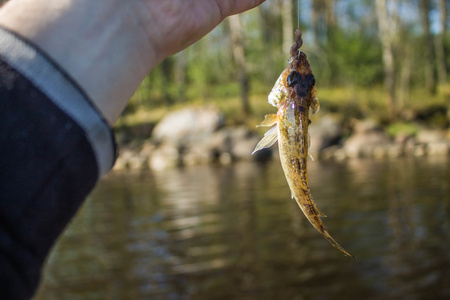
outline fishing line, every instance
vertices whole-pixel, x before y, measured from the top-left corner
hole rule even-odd
[[[299,30],[300,26],[300,0],[297,0],[297,23],[298,23],[297,27]]]

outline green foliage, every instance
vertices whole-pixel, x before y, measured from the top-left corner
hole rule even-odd
[[[416,124],[410,123],[401,122],[397,122],[392,124],[387,127],[387,132],[390,136],[395,137],[399,135],[408,136],[414,136],[418,133],[420,129],[419,128]]]
[[[365,87],[382,83],[383,74],[381,45],[377,33],[377,25],[374,15],[374,3],[370,1],[355,1],[351,0],[339,1],[329,0],[331,1],[317,1],[316,6],[320,8],[312,13],[318,14],[318,23],[314,23],[314,20],[307,24],[309,31],[314,30],[314,43],[305,43],[304,48],[316,73],[316,77],[322,86],[358,86]]]
[[[319,55],[326,55],[328,70],[324,71],[323,69],[316,73],[320,81],[322,71],[329,78],[323,78],[324,82],[334,86],[349,85],[355,85],[364,87],[380,83],[382,79],[382,73],[383,71],[381,61],[382,57],[380,44],[378,40],[371,36],[367,37],[358,35],[357,33],[346,33],[342,30],[336,29],[330,37],[329,41],[325,46],[324,53],[319,53]],[[316,55],[312,55],[312,64],[321,58]]]
[[[301,2],[302,15],[310,16],[301,20],[304,42],[302,50],[307,54],[315,75],[320,99],[324,109],[340,113],[349,118],[374,116],[379,119],[387,119],[389,115],[386,92],[383,86],[384,82],[382,49],[378,33],[374,1],[359,1],[350,0],[332,1],[334,5],[325,5],[329,1],[323,1],[320,13],[320,30],[316,31],[311,16],[313,7]],[[195,103],[219,103],[231,117],[241,115],[239,101],[241,87],[237,79],[238,70],[233,60],[229,29],[225,21],[207,36],[181,53],[167,59],[149,74],[131,100],[125,113],[134,114],[140,109],[148,110],[171,107]],[[251,110],[256,114],[260,112],[260,106],[270,108],[266,102],[267,95],[281,72],[285,67],[289,49],[282,49],[282,15],[277,1],[268,1],[261,7],[244,14],[241,19],[244,30],[245,55],[250,85]],[[420,23],[402,19],[405,15],[399,14],[398,46],[394,49],[396,78],[399,83],[404,67],[410,63],[411,72],[408,76],[407,97],[402,104],[409,109],[421,109],[433,103],[448,105],[450,97],[448,87],[443,87],[441,94],[431,98],[425,88],[427,62]],[[450,51],[450,35],[448,30],[443,42],[445,54]],[[446,55],[446,67],[450,71],[450,55]],[[326,11],[330,6],[333,10],[334,20],[329,19],[330,12]],[[412,5],[408,8],[418,10],[417,6]],[[398,130],[399,125],[395,125],[392,130]],[[295,17],[292,22],[298,23]],[[443,123],[442,119],[435,122]]]

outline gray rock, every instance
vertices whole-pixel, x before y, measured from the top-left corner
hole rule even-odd
[[[414,153],[414,147],[418,144],[416,138],[414,137],[409,136],[409,137],[401,141],[400,145],[402,145],[405,154],[409,156],[413,155]]]
[[[230,153],[235,142],[237,137],[241,136],[243,139],[245,135],[240,128],[236,127],[225,127],[215,132],[209,141],[209,146],[215,153],[219,154],[225,152]],[[241,132],[236,133],[233,131],[241,131]]]
[[[338,150],[339,152],[340,147],[336,145],[334,145],[329,147],[328,147],[322,150],[319,154],[319,159],[326,160],[334,159],[335,158],[335,154]]]
[[[143,156],[150,157],[155,149],[156,148],[154,144],[153,144],[149,141],[145,141],[142,145],[139,151],[139,154]]]
[[[162,120],[158,123],[153,132],[153,139],[158,142],[170,143],[180,145],[201,141],[210,138],[215,131],[221,126],[223,125],[223,114],[216,109],[202,107],[204,108],[188,108],[170,113]]]
[[[354,129],[354,134],[347,139],[344,144],[344,149],[346,153],[349,158],[364,157],[368,157],[373,156],[373,151],[374,147],[379,146],[392,144],[389,137],[380,126],[373,121],[369,120],[364,120],[356,123]]]
[[[312,122],[309,128],[310,140],[310,153],[318,153],[328,147],[338,144],[342,134],[342,125],[338,118],[330,115],[325,115],[317,120]]]
[[[389,146],[388,151],[387,153],[388,157],[393,158],[397,158],[405,155],[405,150],[403,146],[399,144],[394,144]]]
[[[129,159],[128,164],[128,168],[133,170],[146,169],[147,167],[147,165],[148,157],[143,155],[136,154]]]
[[[383,127],[378,124],[375,120],[371,119],[365,119],[367,120],[363,120],[355,121],[353,128],[355,134],[361,134],[373,132],[381,132],[383,131]]]
[[[213,151],[210,149],[206,143],[199,143],[197,144],[193,144],[188,148],[184,149],[181,158],[183,165],[188,166],[204,164],[211,163],[214,159]]]
[[[120,149],[119,154],[119,155],[116,160],[114,167],[114,170],[124,170],[129,168],[129,162],[131,158],[135,155],[134,151],[127,148],[123,148],[125,149]]]
[[[154,150],[152,154],[148,160],[148,165],[151,169],[158,170],[164,169],[177,166],[180,164],[180,157],[178,148],[171,144],[164,144]]]
[[[231,160],[268,160],[272,155],[272,149],[264,149],[259,151],[252,155],[254,148],[261,138],[256,132],[250,130],[245,126],[237,126],[233,127],[229,127],[223,128],[216,132],[210,141],[210,147],[212,152],[222,161],[221,155],[226,152],[225,161]]]
[[[433,142],[428,144],[427,147],[427,151],[428,155],[446,155],[449,153],[450,149],[450,143],[445,141],[440,141],[442,142]]]
[[[266,153],[271,150],[261,150],[256,153],[252,155],[252,153],[257,143],[258,143],[260,139],[257,135],[253,135],[245,139],[240,140],[236,140],[234,144],[233,142],[232,153],[233,157],[239,160],[251,160],[260,158],[262,153]]]
[[[447,137],[447,133],[445,130],[437,129],[423,129],[418,132],[418,133],[416,137],[417,142],[420,143],[438,143],[446,141]]]
[[[375,158],[397,158],[404,155],[404,151],[402,146],[398,144],[385,144],[381,145],[377,145],[373,146],[372,155]]]
[[[418,145],[414,145],[412,152],[413,155],[416,156],[425,156],[427,153],[426,145],[424,144],[416,144]]]
[[[339,148],[335,150],[333,154],[333,158],[338,161],[342,161],[348,158],[349,158],[346,152],[343,148]]]

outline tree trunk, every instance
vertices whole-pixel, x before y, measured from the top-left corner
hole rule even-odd
[[[407,45],[404,47],[404,51],[401,63],[401,68],[400,72],[398,98],[398,110],[402,110],[408,106],[409,99],[410,93],[410,86],[412,70],[413,61],[411,52],[412,52],[411,46]]]
[[[185,94],[186,86],[186,80],[187,62],[186,51],[182,51],[180,52],[174,56],[175,58],[174,74],[177,93],[176,94],[177,98],[176,102],[184,102],[186,99],[186,92]]]
[[[270,9],[262,5],[258,10],[258,16],[259,18],[258,23],[263,45],[263,54],[265,65],[263,66],[259,66],[255,69],[260,75],[265,83],[269,85],[272,84],[279,74],[279,70],[276,68],[268,68],[265,66],[276,66],[278,65],[283,66],[289,50],[282,49],[282,41],[279,34],[282,30],[281,23],[279,19],[280,11],[279,12],[280,5],[275,6],[271,5]]]
[[[327,0],[325,1],[326,9],[326,13],[327,27],[332,27],[336,26],[336,12],[335,5],[336,0]]]
[[[314,33],[316,45],[322,44],[330,39],[337,25],[336,20],[335,0],[313,0],[312,3],[312,25]]]
[[[395,79],[394,58],[393,47],[394,41],[393,36],[395,33],[390,26],[392,20],[393,19],[389,17],[386,5],[386,0],[376,0],[376,9],[378,21],[379,35],[381,41],[382,47],[382,54],[384,71],[385,81],[385,87],[387,91],[388,95],[388,107],[390,110],[391,118],[396,118],[397,114],[397,107],[395,99]]]
[[[432,95],[436,94],[437,90],[437,74],[435,65],[434,52],[434,41],[432,36],[429,16],[430,10],[431,5],[430,0],[419,0],[419,7],[422,25],[424,31],[425,53],[425,64],[426,76],[425,80],[426,82],[427,88]]]
[[[173,64],[173,57],[168,57],[162,61],[160,65],[161,67],[163,79],[162,84],[162,89],[164,97],[164,100],[167,106],[173,105],[174,103],[173,95],[170,92],[170,83],[172,82]]]
[[[281,0],[281,15],[282,21],[283,47],[282,51],[288,53],[289,53],[289,50],[292,45],[294,40],[293,41],[294,32],[292,14],[293,9],[292,0]]]
[[[238,80],[240,84],[242,109],[246,115],[250,114],[249,93],[249,79],[246,60],[244,48],[244,40],[240,17],[240,15],[233,15],[228,18],[230,29],[230,38],[233,57],[237,66],[237,74]]]
[[[326,0],[324,6],[325,4],[326,24],[327,36],[327,40],[330,40],[331,37],[334,33],[337,23],[336,25],[335,5],[335,0]]]
[[[446,58],[445,50],[443,41],[445,36],[446,31],[447,11],[446,0],[438,0],[438,6],[440,14],[440,18],[441,32],[435,36],[435,45],[437,64],[438,77],[440,85],[445,86],[447,85],[447,79]]]
[[[324,31],[323,29],[326,24],[326,20],[324,16],[324,4],[322,0],[315,0],[317,1],[312,1],[312,24],[314,35],[316,45],[321,45],[325,40],[325,36]]]

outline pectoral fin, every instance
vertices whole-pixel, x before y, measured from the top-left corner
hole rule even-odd
[[[266,132],[264,136],[256,146],[253,152],[252,151],[252,155],[259,150],[271,147],[277,140],[278,138],[278,127],[274,126]],[[267,116],[271,115],[267,115],[265,120],[261,124],[265,123]],[[264,126],[271,126],[269,125],[261,125]]]
[[[311,92],[311,96],[313,100],[312,101],[310,108],[312,115],[313,115],[319,111],[320,109],[320,104],[317,95],[317,91],[315,85]]]
[[[272,126],[277,123],[277,115],[275,114],[268,114],[264,117],[266,118],[256,127],[268,127]]]

